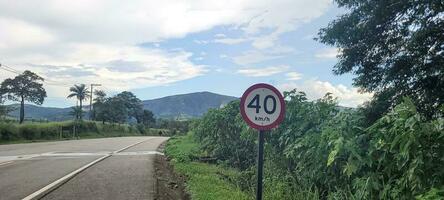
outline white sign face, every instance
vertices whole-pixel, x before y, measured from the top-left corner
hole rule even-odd
[[[241,102],[241,112],[243,117],[247,124],[254,128],[261,130],[267,130],[273,128],[279,124],[283,119],[283,117],[285,106],[282,96],[279,91],[270,85],[264,84],[257,84],[247,89],[247,90],[242,97]]]

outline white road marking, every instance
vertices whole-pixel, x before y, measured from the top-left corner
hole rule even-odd
[[[69,157],[73,158],[77,157],[94,156],[116,155],[124,155],[122,156],[129,155],[127,156],[134,155],[164,155],[163,153],[156,151],[147,151],[125,152],[118,152],[112,151],[114,152],[84,152],[80,153],[76,152],[67,152],[61,153],[57,152],[53,152],[38,154],[27,155],[13,156],[0,156],[0,165],[11,162],[19,160],[26,160],[34,158],[43,157],[65,157],[63,158]]]
[[[0,163],[0,166],[5,165],[6,165],[14,162],[12,161],[8,161]]]
[[[38,199],[42,197],[46,194],[60,186],[67,181],[72,178],[79,173],[91,166],[105,159],[106,158],[111,156],[111,154],[109,154],[95,160],[74,171],[55,181],[46,186],[31,194],[24,198],[23,199],[23,200],[27,200]]]
[[[41,154],[28,154],[30,155],[26,155],[10,156],[0,156],[0,163],[19,160],[24,160],[36,157],[37,157]]]
[[[72,152],[60,153],[54,152],[56,153],[46,153],[41,155],[41,157],[52,157],[56,156],[65,157],[73,157],[90,156],[102,156],[112,154],[112,152],[101,152],[89,153],[91,152],[80,153]]]
[[[93,161],[70,173],[57,180],[42,188],[22,199],[24,200],[28,200],[39,199],[41,198],[50,192],[62,185],[68,181],[76,175],[95,164],[113,155],[139,144],[147,141],[154,138],[151,138],[146,140],[135,143],[118,150],[108,154]]]

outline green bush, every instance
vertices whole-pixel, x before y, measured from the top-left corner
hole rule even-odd
[[[246,169],[254,165],[256,152],[256,147],[255,142],[256,136],[256,132],[245,125],[239,112],[239,101],[233,101],[221,109],[215,109],[211,110],[201,119],[197,122],[194,123],[194,135],[201,145],[202,150],[211,157],[215,158],[221,162],[226,163],[227,165],[241,169]]]
[[[0,132],[1,140],[5,141],[18,140],[20,137],[18,133],[18,129],[11,123],[0,123]]]
[[[264,195],[270,199],[407,199],[437,197],[443,198],[442,191],[434,188],[444,188],[444,119],[427,120],[417,112],[411,100],[407,98],[390,112],[372,124],[368,124],[360,110],[356,109],[339,108],[334,98],[329,94],[315,101],[308,101],[305,93],[295,91],[285,92],[286,106],[286,117],[282,124],[276,129],[266,134]],[[191,126],[196,140],[205,155],[217,159],[218,163],[236,168],[242,171],[235,181],[245,191],[253,193],[255,186],[256,132],[246,126],[239,114],[239,101],[229,104],[221,109],[210,110],[202,119],[194,121]]]

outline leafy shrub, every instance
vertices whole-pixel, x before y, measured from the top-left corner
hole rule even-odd
[[[23,125],[25,126],[21,126],[20,130],[20,134],[22,137],[23,138],[27,140],[32,140],[40,138],[41,134],[40,129],[39,129],[34,125]]]
[[[370,137],[370,144],[368,150],[368,165],[364,166],[371,169],[367,176],[372,180],[371,188],[372,195],[380,198],[411,199],[416,195],[423,193],[436,186],[444,186],[444,119],[440,118],[430,121],[425,121],[424,117],[420,115],[410,99],[405,98],[403,103],[395,107],[393,111],[380,119],[367,130]]]
[[[200,143],[203,151],[207,153],[211,157],[215,158],[222,162],[226,163],[227,165],[241,169],[246,169],[254,165],[256,152],[255,138],[257,134],[244,123],[239,112],[239,101],[235,101],[230,103],[223,108],[218,110],[210,110],[197,124],[194,130],[195,137]]]
[[[11,123],[0,123],[0,134],[1,140],[7,141],[14,140],[18,139],[20,136],[18,135],[17,128]]]
[[[334,98],[329,94],[315,101],[308,101],[304,92],[293,91],[284,93],[287,108],[285,120],[278,128],[266,134],[265,159],[265,196],[271,199],[410,199],[418,198],[427,199],[434,197],[444,198],[441,189],[444,185],[444,119],[427,120],[417,112],[411,100],[407,98],[390,112],[370,126],[361,111],[354,109],[339,108]],[[239,102],[235,101],[220,109],[211,110],[201,119],[193,122],[191,126],[196,140],[205,154],[215,158],[221,163],[242,170],[236,181],[243,190],[253,193],[255,187],[256,131],[247,127],[239,114]]]

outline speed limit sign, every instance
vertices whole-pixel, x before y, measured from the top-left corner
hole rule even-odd
[[[248,88],[244,93],[241,99],[240,106],[240,110],[243,118],[250,127],[259,130],[258,139],[258,151],[257,174],[257,179],[256,200],[262,200],[263,159],[264,141],[264,134],[265,130],[269,130],[275,127],[283,121],[285,112],[285,102],[280,92],[274,87],[268,84],[260,83],[261,84],[256,84]]]
[[[255,129],[262,130],[269,130],[276,127],[276,126],[283,121],[285,112],[285,103],[283,98],[280,92],[274,87],[270,85],[261,83],[250,86],[244,93],[241,99],[240,106],[241,113],[243,118],[249,126]]]

